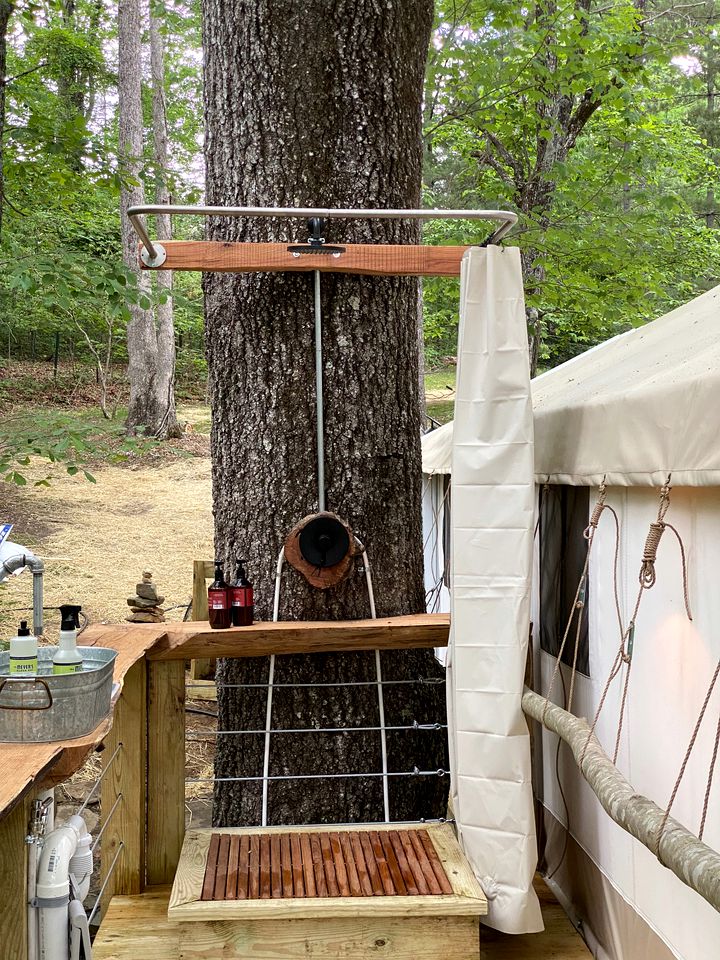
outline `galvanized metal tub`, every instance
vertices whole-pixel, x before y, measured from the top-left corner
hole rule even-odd
[[[93,730],[110,712],[113,681],[113,667],[117,652],[111,649],[94,647],[77,647],[83,659],[83,669],[81,673],[53,676],[52,671],[52,657],[58,648],[51,646],[38,649],[38,674],[28,677],[9,677],[9,652],[0,652],[0,742],[49,742],[82,737]]]

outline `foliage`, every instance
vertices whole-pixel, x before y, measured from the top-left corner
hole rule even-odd
[[[708,81],[703,59],[719,16],[714,2],[698,23],[657,4],[582,2],[561,6],[544,2],[516,5],[487,0],[440,4],[428,75],[425,118],[427,201],[431,205],[509,207],[521,213],[521,224],[512,241],[524,250],[528,315],[542,333],[541,363],[554,364],[632,325],[642,323],[720,282],[720,234],[706,219],[707,184],[719,181],[720,157],[708,137],[708,109],[716,126],[714,108],[698,110]],[[456,294],[443,281],[425,283],[426,339],[432,353],[447,354],[455,336]],[[433,242],[481,237],[453,226],[432,228]]]

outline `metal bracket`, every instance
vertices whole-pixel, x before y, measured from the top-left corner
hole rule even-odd
[[[167,254],[163,245],[156,241],[153,245],[154,255],[151,255],[147,247],[143,246],[140,255],[141,261],[146,267],[153,268],[159,268],[164,264],[167,258]]]

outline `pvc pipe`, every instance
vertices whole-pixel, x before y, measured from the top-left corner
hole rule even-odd
[[[28,960],[38,960],[38,912],[35,905],[37,868],[39,859],[39,840],[31,836],[28,840],[28,890],[27,923],[28,935]]]
[[[83,817],[73,816],[46,838],[40,858],[37,876],[36,895],[39,911],[39,960],[69,960],[69,922],[70,870],[71,862],[83,872],[81,887],[89,887],[88,862],[89,835]],[[89,869],[91,874],[92,868],[90,860]]]

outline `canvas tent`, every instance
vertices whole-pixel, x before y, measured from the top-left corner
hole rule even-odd
[[[657,518],[660,486],[671,476],[670,504],[666,518],[682,536],[688,564],[688,594],[693,620],[686,616],[680,550],[672,534],[666,533],[658,548],[655,586],[645,592],[636,620],[633,658],[616,765],[639,792],[666,807],[720,653],[720,592],[713,586],[720,559],[720,287],[658,320],[614,339],[537,378],[532,385],[535,432],[535,466],[540,522],[536,539],[532,607],[535,689],[546,694],[587,544],[583,536],[597,497],[597,485],[606,478],[608,502],[618,514],[620,536],[608,511],[600,518],[589,567],[586,603],[587,627],[582,630],[572,713],[592,718],[596,713],[617,651],[620,631],[615,610],[614,557],[618,550],[618,601],[626,625],[638,594],[638,574],[650,522]],[[535,742],[535,792],[541,806],[541,859],[561,900],[583,930],[597,957],[615,960],[708,960],[717,956],[720,916],[607,817],[565,750],[557,754],[557,739],[546,731]],[[673,807],[673,816],[695,832],[699,827],[720,710],[720,688],[713,695]],[[429,494],[453,467],[453,424],[425,437],[423,463]],[[596,732],[607,753],[614,754],[626,666],[605,698]],[[716,784],[708,805],[704,841],[720,850],[720,784]],[[562,703],[564,687],[558,681],[551,697]],[[562,666],[566,694],[572,669]],[[462,523],[452,502],[453,527]]]

